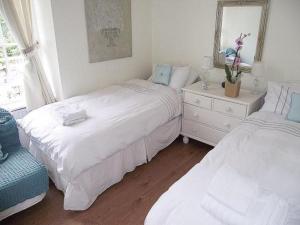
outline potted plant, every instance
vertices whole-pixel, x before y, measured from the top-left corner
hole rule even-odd
[[[225,63],[226,80],[225,83],[225,95],[229,97],[238,97],[239,95],[241,84],[241,80],[242,72],[240,66],[241,61],[240,52],[243,46],[244,40],[247,36],[250,36],[250,32],[249,34],[241,34],[235,41],[236,45],[235,52],[235,56],[233,61],[231,65],[227,63]]]

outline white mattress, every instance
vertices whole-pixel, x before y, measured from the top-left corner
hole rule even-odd
[[[283,120],[281,117],[271,113],[263,112],[259,112],[254,114],[240,126],[234,130],[228,135],[198,164],[193,168],[182,178],[177,182],[165,193],[164,193],[151,209],[145,221],[145,225],[223,225],[222,223],[210,215],[202,208],[200,203],[204,195],[211,180],[218,169],[225,164],[229,165],[243,175],[253,179],[259,186],[276,194],[289,203],[289,208],[288,215],[285,225],[300,225],[300,153],[299,149],[300,143],[300,124]]]
[[[136,166],[146,163],[152,159],[158,152],[166,147],[174,141],[179,135],[181,128],[181,116],[180,116],[159,127],[145,137],[138,140],[129,146],[119,151],[105,160],[80,174],[76,179],[70,182],[58,172],[56,162],[43,153],[30,139],[20,127],[20,137],[22,145],[28,148],[33,155],[47,166],[50,178],[53,180],[57,188],[65,193],[64,200],[64,210],[84,210],[90,207],[91,205],[101,193],[114,184],[118,183],[126,173],[134,170]]]

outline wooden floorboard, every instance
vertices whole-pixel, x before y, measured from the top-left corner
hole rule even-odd
[[[142,225],[147,214],[151,207],[166,190],[204,157],[211,147],[196,141],[192,141],[188,144],[184,145],[179,138],[174,143],[164,150],[159,153],[150,163],[140,166],[133,172],[126,174],[123,180],[119,183],[113,186],[99,196],[92,206],[88,210],[81,212],[72,212],[63,210],[63,194],[55,188],[54,184],[50,184],[50,188],[44,200],[40,203],[24,211],[10,217],[0,223],[4,225],[99,225]]]

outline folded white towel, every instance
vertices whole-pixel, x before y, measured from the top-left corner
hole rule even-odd
[[[222,223],[213,216],[203,209],[196,198],[193,199],[189,200],[190,199],[185,199],[185,200],[175,205],[174,206],[173,210],[169,213],[165,221],[166,222],[160,225],[216,225],[225,225]]]
[[[258,185],[250,179],[246,177],[240,175],[237,171],[226,165],[223,165],[217,172],[213,178],[208,188],[208,193],[213,196],[217,199],[225,204],[232,209],[237,210],[238,212],[243,214],[246,213],[250,205],[256,198],[258,194]]]
[[[210,214],[221,222],[227,225],[285,225],[288,211],[288,206],[287,202],[281,199],[274,194],[268,193],[263,194],[259,196],[257,200],[252,203],[249,207],[248,211],[244,214],[239,213],[235,210],[233,210],[211,196],[209,194],[205,195],[201,203],[202,207]]]
[[[208,212],[223,223],[230,225],[284,225],[286,221],[288,210],[288,203],[271,192],[262,190],[257,184],[249,179],[242,176],[237,172],[228,166],[223,166],[218,171],[212,181],[207,192],[204,196],[201,203],[202,207]],[[218,187],[213,185],[222,185]]]
[[[220,202],[207,193],[203,198],[201,204],[204,210],[205,210],[220,221],[221,222],[230,225],[244,225],[244,215],[241,214],[236,211],[234,211],[230,208],[226,206],[221,202]]]
[[[87,119],[87,115],[85,110],[80,108],[78,105],[66,105],[64,106],[60,106],[55,109],[55,112],[56,116],[61,123],[65,126],[69,126],[74,124],[82,122]]]
[[[70,120],[71,119],[63,121],[63,126],[72,126],[72,125],[80,123],[86,120],[88,118],[85,117],[83,118],[74,119]]]

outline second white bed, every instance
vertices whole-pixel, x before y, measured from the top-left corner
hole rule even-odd
[[[300,225],[300,187],[300,124],[284,120],[282,116],[266,112],[259,112],[254,114],[249,118],[239,127],[234,130],[227,136],[198,164],[193,168],[182,178],[177,182],[165,193],[160,198],[154,205],[146,218],[145,225],[221,225],[228,224],[216,218],[203,207],[202,201],[208,190],[212,180],[221,167],[228,165],[244,176],[258,184],[262,189],[277,195],[288,204],[288,212],[283,219],[284,223],[277,223],[275,224],[294,225]],[[274,225],[274,223],[264,223],[262,221],[254,224],[270,224]],[[237,222],[229,224],[241,224]],[[238,191],[243,193],[243,189]],[[227,214],[223,212],[225,218]]]

